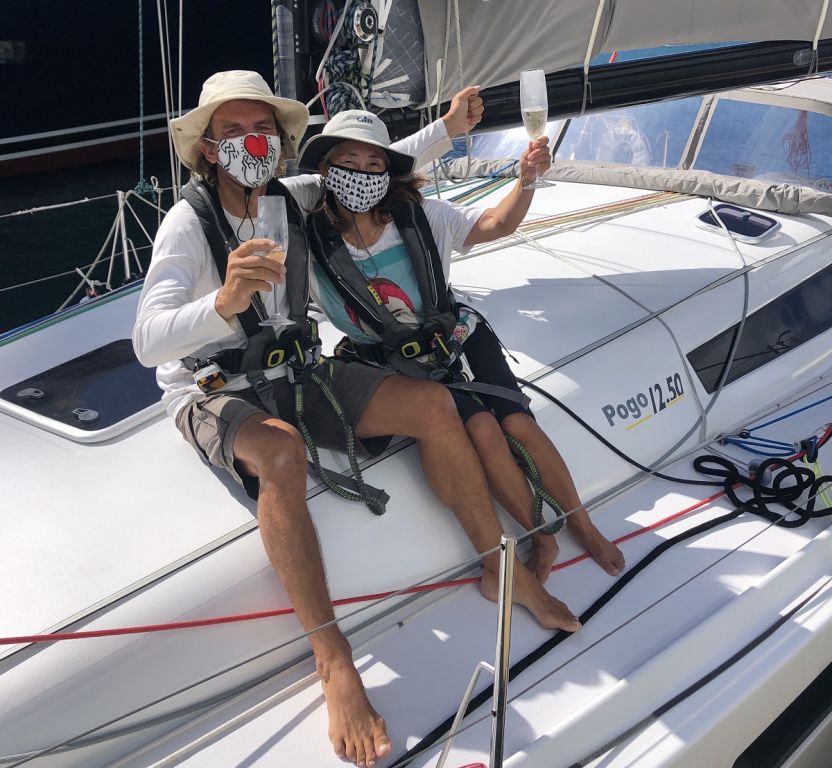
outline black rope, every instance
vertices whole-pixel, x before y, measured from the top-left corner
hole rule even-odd
[[[760,465],[760,471],[752,478],[742,475],[736,467],[722,457],[706,455],[697,458],[693,464],[699,471],[719,477],[728,497],[737,506],[733,511],[698,525],[658,545],[628,570],[578,617],[583,626],[591,619],[643,570],[674,545],[735,519],[745,512],[756,514],[782,527],[794,527],[804,524],[809,518],[832,515],[832,508],[815,510],[815,497],[822,485],[832,482],[831,474],[816,478],[812,472],[783,459],[772,459]],[[549,639],[511,666],[508,677],[510,682],[573,634],[559,629]],[[390,767],[401,768],[445,736],[453,724],[455,715],[450,715]],[[465,717],[487,702],[492,694],[493,687],[489,686],[471,699],[465,711]],[[798,514],[798,520],[786,520],[784,516],[767,509],[769,503],[777,503]],[[738,498],[733,486],[738,482],[752,489],[753,497],[745,502]],[[763,483],[766,469],[775,467],[780,470],[774,477],[770,486]],[[804,509],[796,505],[794,501],[808,490],[810,497]],[[692,482],[668,478],[678,482]],[[682,700],[676,697],[674,704]],[[792,485],[783,485],[791,480]]]
[[[686,478],[680,478],[664,474],[642,464],[626,454],[606,439],[577,414],[547,391],[533,383],[519,377],[515,380],[522,385],[531,389],[541,395],[560,408],[576,421],[606,447],[633,466],[655,477],[677,483],[689,485],[710,486],[710,487],[723,485],[719,482]]]

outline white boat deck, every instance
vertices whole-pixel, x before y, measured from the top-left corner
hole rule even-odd
[[[28,634],[71,624],[76,631],[275,609],[287,604],[260,545],[252,502],[227,478],[203,465],[161,412],[123,435],[99,444],[80,444],[0,412],[5,493],[0,508],[4,535],[0,541],[0,636]],[[508,761],[568,765],[613,736],[622,723],[642,717],[758,631],[824,574],[812,570],[829,561],[830,540],[822,520],[795,531],[769,530],[731,552],[766,524],[746,518],[665,554],[580,632],[513,683],[507,742]],[[692,219],[706,208],[702,200],[683,200],[600,224],[550,234],[535,242],[564,258],[522,241],[493,253],[483,248],[452,266],[452,282],[489,320],[517,359],[516,374],[531,377],[649,316],[650,312],[582,270],[603,276],[653,312],[668,306],[742,267],[728,239],[698,229]],[[46,746],[42,722],[51,722],[50,739],[64,739],[285,641],[301,632],[292,617],[157,635],[65,642],[35,649],[0,647],[0,757]],[[372,699],[390,725],[396,755],[454,711],[478,659],[493,660],[495,609],[471,585],[401,608],[355,637],[361,669]],[[388,513],[379,519],[310,485],[310,508],[320,535],[333,599],[402,588],[472,558],[473,552],[451,516],[427,492],[413,447],[406,447],[364,470],[367,481],[391,492]],[[197,698],[247,682],[273,668],[288,667],[283,675],[128,763],[148,766],[275,692],[277,699],[171,765],[284,765],[341,765],[330,753],[319,685],[312,679],[285,693],[287,682],[309,673],[308,646],[302,639],[197,690]],[[647,464],[669,448],[697,421],[696,397],[708,401],[698,381],[686,380],[686,399],[635,429],[609,425],[600,410],[685,367],[666,330],[652,320],[538,381],[629,454]],[[0,389],[114,339],[129,337],[137,295],[130,294],[0,347]],[[709,418],[708,435],[747,423],[830,370],[828,332],[725,389]],[[633,470],[552,405],[534,395],[535,415],[565,455],[584,499],[596,498],[633,475]],[[705,497],[701,489],[652,480],[613,498],[592,513],[609,537],[629,535]],[[741,317],[743,280],[733,280],[665,313],[683,349],[691,349]],[[755,703],[755,724],[827,664],[832,621],[828,596],[820,610],[796,617],[770,641],[806,644],[805,681],[791,671],[777,703]],[[748,273],[751,311],[831,261],[824,241]],[[552,575],[549,588],[579,613],[614,581],[593,564],[583,560]],[[791,216],[768,244],[738,246],[748,263],[763,263],[831,230],[828,218]],[[531,215],[580,208],[642,195],[629,190],[560,184],[538,195]],[[692,733],[730,702],[730,691],[720,687],[714,700],[690,722],[676,723],[672,712],[657,725],[657,749],[678,756]],[[631,564],[663,538],[725,509],[719,501],[677,522],[628,540],[622,549]],[[458,737],[449,767],[487,759],[489,723],[483,722]],[[769,432],[781,439],[796,439],[831,420],[827,403]],[[516,613],[511,657],[519,658],[547,637],[521,610]],[[113,765],[123,743],[88,758],[79,752],[38,761],[37,765]],[[625,628],[602,637],[708,565],[710,569]],[[575,542],[562,534],[560,563],[579,555]],[[92,674],[98,677],[83,708],[76,705]],[[324,465],[346,468],[345,458],[324,452]],[[687,477],[693,474],[686,459],[667,470]],[[150,731],[130,737],[136,748],[150,738]],[[354,628],[379,608],[346,622]],[[168,712],[183,704],[181,699],[156,708]],[[766,601],[753,600],[766,579]],[[684,674],[675,653],[687,656]],[[707,643],[695,633],[707,626]]]
[[[731,710],[738,696],[752,709],[751,723],[766,723],[824,667],[832,628],[828,563],[832,554],[831,517],[794,530],[775,529],[759,517],[745,516],[674,547],[647,568],[578,632],[510,683],[506,731],[506,764],[569,766],[643,718],[727,658],[726,647],[739,648],[768,627],[794,601],[826,581],[827,590],[742,661],[696,694],[696,702],[683,718],[671,711],[650,726],[649,746],[620,747],[599,766],[632,766],[646,756],[685,757],[689,765],[726,764],[708,759],[707,745],[698,744],[686,758],[689,744]],[[497,610],[471,585],[450,590],[425,611],[417,601],[410,616],[401,612],[366,634],[354,656],[373,702],[386,719],[397,757],[456,710],[478,660],[493,663]],[[326,738],[326,708],[314,674],[287,693],[284,687],[298,672],[277,678],[126,765],[151,765],[182,748],[181,756],[169,765],[195,766],[216,765],[263,766],[281,764],[285,755],[303,755],[307,766],[339,766]],[[654,479],[643,483],[593,511],[593,516],[611,537],[639,534],[621,544],[630,567],[664,540],[733,509],[723,497],[652,531],[649,526],[689,507],[712,493],[708,488],[685,487]],[[615,582],[590,561],[582,560],[552,574],[548,587],[579,613]],[[487,761],[490,733],[489,704],[470,715],[464,725],[480,721],[457,738],[446,765],[455,767]],[[549,638],[522,609],[515,611],[511,644],[512,663]],[[811,431],[832,413],[828,403],[767,431],[774,438]],[[779,677],[776,696],[762,696],[761,682],[783,662],[785,645],[805,658],[799,673]],[[567,535],[560,535],[562,563],[581,554]],[[693,476],[689,460],[680,461],[665,470],[674,475]],[[750,456],[738,448],[719,449],[744,464]],[[433,765],[439,750],[437,746],[412,765]],[[730,737],[741,746],[757,734],[733,733]],[[822,466],[832,461],[832,449],[821,451]],[[832,394],[828,387],[804,402]],[[491,686],[484,675],[476,690]],[[767,668],[766,676],[757,673],[759,664]]]

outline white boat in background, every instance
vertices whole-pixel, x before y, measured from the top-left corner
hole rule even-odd
[[[519,233],[456,258],[450,276],[456,291],[486,315],[510,350],[539,422],[557,443],[599,528],[622,545],[629,569],[617,581],[590,562],[566,533],[559,535],[560,557],[547,587],[582,616],[584,627],[571,637],[543,631],[521,610],[512,616],[505,728],[497,728],[504,766],[825,766],[832,730],[828,692],[787,747],[758,740],[815,681],[827,681],[832,660],[832,537],[829,487],[807,479],[832,465],[832,192],[829,187],[832,110],[829,81],[817,78],[588,115],[549,126],[559,154]],[[0,439],[4,484],[0,554],[0,767],[338,766],[327,737],[326,709],[307,642],[262,548],[252,503],[230,479],[201,463],[162,410],[153,372],[140,367],[129,343],[141,283],[134,283],[0,337]],[[380,458],[362,463],[366,481],[391,493],[387,513],[379,518],[308,481],[308,504],[319,534],[332,596],[371,700],[387,721],[394,752],[383,766],[486,766],[493,758],[491,680],[471,678],[495,659],[496,608],[478,593],[476,553],[424,484],[414,446],[402,440]],[[800,526],[783,527],[801,516],[770,499],[765,516],[730,501],[760,493],[694,470],[692,460],[706,453],[732,463],[744,477],[768,457],[810,461],[792,503],[808,509]],[[440,186],[442,197],[488,208],[505,193],[513,152],[509,133],[474,136],[470,159],[457,159],[448,171],[469,178]],[[597,53],[601,11],[580,43],[584,52]],[[769,40],[742,24],[723,39]],[[822,36],[825,16],[806,35],[791,26],[793,40]],[[347,470],[346,457],[324,452],[324,464]],[[324,341],[331,345],[339,334],[322,322]],[[484,16],[509,4],[477,4]],[[694,3],[707,16],[719,4]],[[658,21],[653,41],[668,30]]]

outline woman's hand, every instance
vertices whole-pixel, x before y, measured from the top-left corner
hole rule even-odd
[[[528,147],[522,154],[520,160],[520,179],[523,184],[532,183],[540,176],[544,174],[551,166],[551,157],[548,145],[548,137],[545,136],[529,142]]]
[[[471,86],[455,94],[452,98],[448,112],[440,118],[444,121],[449,138],[470,132],[481,121],[484,110],[483,102],[479,94],[480,86]]]

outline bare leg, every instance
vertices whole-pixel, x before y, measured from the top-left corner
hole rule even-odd
[[[575,510],[567,519],[567,527],[599,565],[610,575],[618,575],[623,571],[625,564],[624,556],[616,545],[603,536],[592,522],[579,497],[566,464],[554,445],[531,417],[526,414],[514,413],[503,419],[503,428],[523,444],[535,461],[546,489],[559,503],[565,511]]]
[[[244,472],[259,478],[258,519],[262,538],[271,563],[281,580],[298,617],[307,632],[334,619],[317,535],[305,503],[306,481],[306,454],[302,439],[293,427],[264,413],[248,418],[238,430],[234,444],[234,455]],[[373,767],[377,758],[389,752],[390,746],[383,719],[372,708],[353,662],[350,644],[334,623],[333,624],[310,635],[310,641],[321,678],[329,716],[329,735],[338,756],[347,757],[359,766]]]
[[[534,526],[532,513],[534,497],[526,477],[514,459],[504,435],[496,419],[491,413],[480,412],[469,418],[464,425],[482,463],[492,492],[503,507],[515,520],[527,530],[531,530]],[[546,534],[533,534],[532,539],[533,550],[526,565],[541,583],[546,582],[558,553],[558,547],[554,536]]]
[[[492,504],[482,467],[447,390],[439,384],[394,375],[382,382],[365,410],[356,431],[358,437],[396,434],[416,438],[419,447],[424,471],[430,485],[441,502],[453,511],[476,550],[481,553],[495,548],[499,543],[502,531]],[[542,626],[574,631],[581,625],[564,604],[548,594],[528,569],[519,564],[515,570],[515,601],[527,608]],[[499,554],[494,552],[483,558],[484,570],[480,591],[490,599],[497,599]]]

